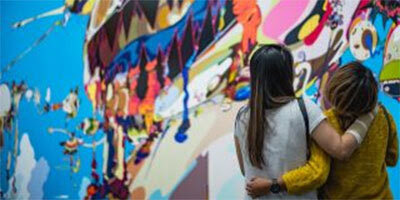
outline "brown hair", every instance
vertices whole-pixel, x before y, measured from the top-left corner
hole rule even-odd
[[[360,63],[358,62],[351,62],[336,71],[331,78],[325,91],[325,97],[332,106],[336,115],[338,116],[340,126],[343,130],[348,128],[353,123],[356,118],[373,110],[377,102],[378,85],[371,71]]]
[[[267,127],[266,115],[266,109],[275,108],[287,103],[296,97],[293,88],[293,58],[289,50],[280,45],[271,44],[261,46],[252,56],[250,62],[250,73],[251,79],[250,83],[251,89],[251,94],[249,103],[250,113],[247,140],[247,148],[249,156],[249,159],[252,165],[261,169],[265,161],[263,156],[264,140],[265,131]]]

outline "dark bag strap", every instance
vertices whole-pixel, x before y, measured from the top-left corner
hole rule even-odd
[[[304,123],[305,123],[306,131],[306,135],[307,153],[307,160],[311,159],[310,158],[310,137],[309,124],[309,120],[306,108],[304,101],[305,100],[301,97],[299,98],[297,98],[297,100],[300,110],[302,114]],[[317,195],[318,199],[323,199],[323,193],[321,189],[320,188],[316,191],[318,191]]]
[[[310,157],[310,147],[309,143],[310,137],[309,139],[310,134],[309,129],[309,120],[306,108],[304,101],[305,100],[301,97],[299,98],[297,98],[297,100],[300,110],[302,114],[306,129],[306,142],[308,151],[307,152],[307,161]]]

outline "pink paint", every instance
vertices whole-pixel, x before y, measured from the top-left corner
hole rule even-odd
[[[139,109],[140,100],[137,96],[136,94],[135,94],[131,96],[129,100],[128,114],[133,116],[134,115],[138,114],[139,113],[138,109]]]
[[[310,0],[295,0],[297,1],[289,0],[283,0],[278,3],[266,17],[264,21],[262,29],[264,35],[271,38],[271,39],[278,40],[281,35],[285,32],[295,23],[296,23],[309,4]]]

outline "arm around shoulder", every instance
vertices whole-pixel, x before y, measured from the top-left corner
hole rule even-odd
[[[349,158],[358,146],[357,139],[353,135],[349,134],[340,135],[325,119],[315,128],[312,134],[312,138],[317,142],[319,146],[323,149],[331,156],[337,159],[341,160],[345,160]]]

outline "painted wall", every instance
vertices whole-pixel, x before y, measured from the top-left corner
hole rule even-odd
[[[331,74],[340,66],[354,60],[359,60],[372,70],[381,87],[379,98],[395,118],[399,133],[400,123],[400,5],[399,1],[341,0],[312,1],[272,0],[268,1],[180,0],[127,1],[123,0],[70,0],[36,1],[21,0],[17,1],[1,1],[1,59],[0,102],[1,198],[83,198],[87,197],[148,198],[154,199],[175,198],[239,198],[243,196],[243,179],[239,172],[232,140],[233,123],[236,112],[249,96],[249,74],[247,64],[250,52],[260,43],[284,43],[292,50],[296,64],[295,87],[299,95],[303,93],[324,107],[322,90]],[[390,184],[396,198],[400,198],[400,169],[398,164],[395,168],[389,168]]]

